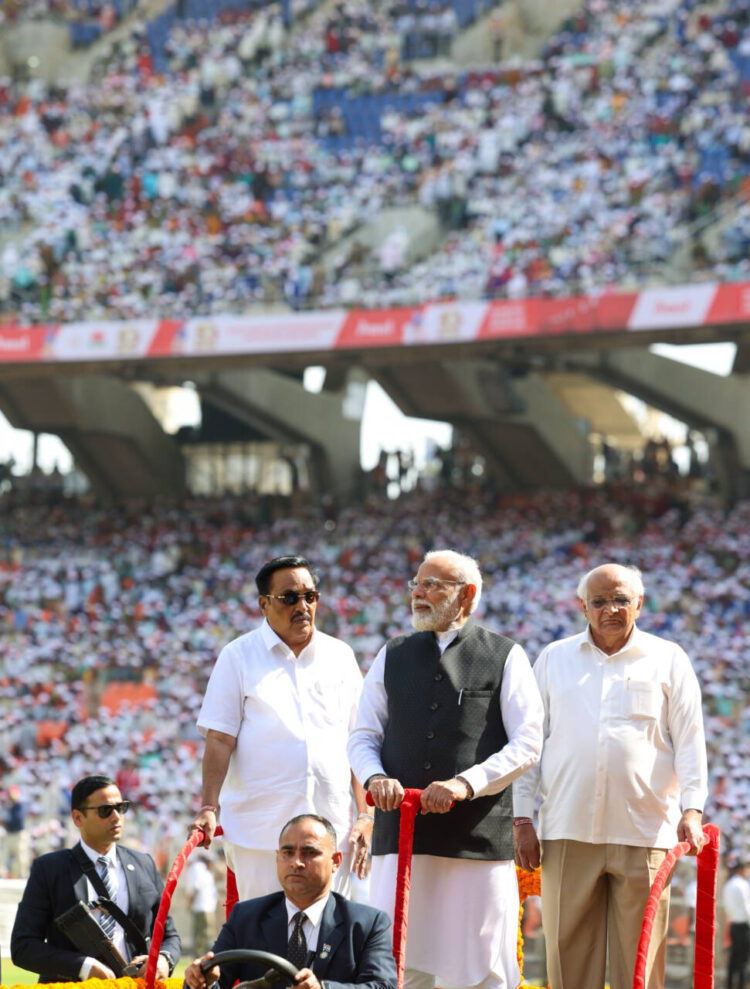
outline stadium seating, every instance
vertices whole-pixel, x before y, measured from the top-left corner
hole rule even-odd
[[[437,298],[578,294],[669,277],[669,260],[696,218],[706,227],[716,209],[744,188],[748,170],[744,59],[750,44],[744,0],[709,15],[682,3],[668,17],[618,0],[585,8],[549,39],[538,61],[466,72],[415,73],[404,55],[405,33],[415,31],[412,4],[374,5],[348,0],[334,14],[315,8],[289,31],[272,9],[186,0],[179,17],[176,6],[135,31],[96,67],[90,87],[46,90],[38,84],[3,84],[0,123],[6,151],[0,164],[0,217],[5,229],[23,231],[0,252],[0,311],[28,322],[240,311],[285,300],[294,306],[411,304]],[[436,215],[444,238],[437,251],[412,267],[384,271],[376,252],[334,265],[321,265],[321,253],[389,206],[419,204]],[[747,267],[730,230],[731,256],[706,250],[695,257],[695,279],[745,277]],[[459,25],[487,11],[479,0],[454,7]],[[719,98],[704,100],[707,85]]]
[[[519,639],[533,660],[546,642],[582,628],[574,590],[582,571],[607,559],[640,565],[648,592],[639,625],[679,642],[689,654],[702,685],[709,752],[711,795],[707,816],[722,828],[727,852],[747,855],[745,822],[750,811],[750,717],[745,693],[750,673],[750,503],[739,503],[728,515],[705,499],[705,493],[655,479],[636,489],[621,483],[606,488],[505,498],[475,486],[443,488],[434,476],[428,487],[392,501],[375,491],[364,505],[323,512],[313,505],[294,518],[282,498],[273,512],[279,520],[264,525],[253,497],[199,500],[132,511],[56,501],[35,506],[6,497],[0,504],[0,533],[4,566],[0,566],[0,709],[3,726],[0,766],[5,784],[18,783],[32,809],[31,837],[36,853],[64,838],[46,816],[58,793],[90,769],[94,743],[99,769],[115,774],[125,761],[137,768],[127,795],[139,804],[135,823],[145,844],[183,840],[185,823],[199,802],[200,741],[194,725],[211,666],[222,644],[261,621],[252,577],[266,558],[292,549],[304,552],[322,572],[318,626],[349,641],[365,670],[385,639],[409,627],[407,581],[425,550],[450,543],[478,556],[485,575],[480,620]]]

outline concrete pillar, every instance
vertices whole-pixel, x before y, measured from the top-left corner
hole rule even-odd
[[[347,391],[312,394],[297,380],[263,368],[193,375],[193,379],[200,393],[219,408],[251,426],[272,440],[281,442],[304,443],[309,444],[316,485],[319,490],[342,495],[349,493],[354,488],[359,470],[359,442],[361,411],[347,403]]]
[[[731,501],[750,492],[750,374],[734,374],[726,378],[653,353],[645,349],[631,348],[578,354],[565,361],[568,367],[586,371],[592,376],[639,398],[651,406],[667,413],[692,427],[714,435],[713,454],[726,496]]]
[[[181,452],[173,439],[165,433],[140,396],[131,387],[116,378],[93,375],[64,377],[6,378],[0,386],[0,408],[15,428],[56,434],[66,443],[78,466],[87,476],[95,492],[103,498],[144,497],[179,494],[184,488],[184,465]]]

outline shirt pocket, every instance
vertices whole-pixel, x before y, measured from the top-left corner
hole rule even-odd
[[[316,680],[310,686],[307,699],[312,708],[316,713],[319,723],[331,727],[342,727],[348,729],[348,721],[344,716],[345,695],[344,686],[339,680]]]
[[[623,703],[623,714],[632,718],[659,719],[663,697],[661,684],[648,681],[642,681],[628,680],[622,693]]]

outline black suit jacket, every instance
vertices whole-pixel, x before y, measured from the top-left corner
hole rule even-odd
[[[39,973],[41,982],[77,981],[85,956],[58,929],[53,921],[78,901],[89,902],[88,884],[83,870],[88,858],[78,843],[74,848],[56,851],[41,856],[34,861],[16,916],[11,938],[11,956],[14,963],[27,970]],[[146,939],[150,938],[154,921],[158,912],[163,886],[154,862],[149,855],[117,845],[117,855],[125,874],[129,897],[128,916]],[[172,919],[169,915],[166,921],[161,953],[168,957],[171,969],[180,957],[181,943]],[[136,946],[128,941],[131,952],[136,952]]]
[[[338,894],[332,892],[323,913],[317,950],[311,968],[320,981],[335,986],[358,986],[370,989],[395,989],[398,980],[393,956],[391,922],[386,914],[371,907],[352,902]],[[262,950],[286,958],[288,921],[284,893],[279,892],[238,903],[223,927],[213,948],[214,953],[239,948]],[[221,989],[230,989],[236,980],[251,980],[263,975],[264,966],[249,964],[221,965]]]

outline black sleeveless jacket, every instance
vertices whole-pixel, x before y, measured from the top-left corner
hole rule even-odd
[[[501,717],[500,690],[507,656],[514,645],[513,641],[469,621],[465,623],[441,657],[434,632],[420,632],[395,638],[386,647],[384,683],[388,699],[388,718],[380,756],[386,773],[408,787],[424,788],[432,781],[449,779],[501,749],[508,741]],[[512,820],[512,796],[510,786],[499,794],[460,802],[447,814],[416,815],[413,853],[455,858],[498,860],[513,859]],[[398,852],[399,812],[376,812],[372,854],[380,855]]]

